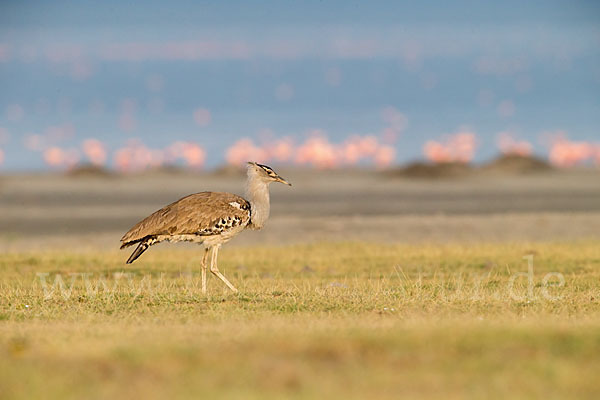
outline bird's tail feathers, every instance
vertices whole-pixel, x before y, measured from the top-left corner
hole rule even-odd
[[[148,242],[140,242],[136,248],[125,263],[130,264],[134,262],[149,246]]]

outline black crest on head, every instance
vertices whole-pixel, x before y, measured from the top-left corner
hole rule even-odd
[[[262,164],[256,163],[256,165],[260,167],[270,174],[275,172],[270,167]]]

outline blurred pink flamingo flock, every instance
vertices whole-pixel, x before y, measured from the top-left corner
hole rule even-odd
[[[307,166],[322,169],[340,168],[359,165],[368,165],[380,168],[392,167],[396,162],[396,148],[394,144],[406,124],[400,113],[388,109],[386,119],[389,125],[378,135],[352,135],[337,143],[330,141],[325,131],[316,129],[307,133],[303,141],[297,143],[292,137],[268,138],[261,141],[247,137],[235,141],[224,152],[225,161],[230,165],[239,166],[250,160],[266,163]],[[58,169],[69,169],[82,164],[89,164],[102,167],[111,167],[122,172],[135,172],[167,165],[183,165],[192,169],[201,169],[205,166],[207,151],[201,144],[189,141],[175,141],[163,148],[150,148],[139,139],[129,139],[122,147],[110,150],[107,144],[96,138],[89,138],[82,141],[79,147],[59,147],[56,142],[74,137],[74,129],[71,124],[50,127],[41,135],[29,135],[24,142],[27,149],[40,153],[47,166]],[[456,133],[444,135],[436,140],[427,140],[423,146],[423,156],[428,162],[439,163],[449,162],[468,163],[474,159],[480,140],[476,134],[468,129],[461,129]],[[548,159],[556,167],[571,167],[587,163],[600,166],[600,143],[570,140],[565,132],[560,131],[547,135]],[[502,132],[497,135],[496,146],[501,154],[526,156],[533,155],[534,146],[530,142],[517,139],[512,132]],[[0,165],[4,160],[5,154],[1,147],[9,136],[5,128],[0,128]],[[207,121],[207,116],[199,112],[197,120]]]

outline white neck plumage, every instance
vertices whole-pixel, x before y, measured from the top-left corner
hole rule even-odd
[[[249,227],[252,229],[261,229],[264,225],[269,216],[270,210],[269,181],[267,182],[259,176],[257,172],[252,169],[248,169],[248,176],[246,186],[246,195],[251,207],[251,224]]]

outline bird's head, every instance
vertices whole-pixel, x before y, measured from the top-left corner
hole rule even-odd
[[[268,166],[254,162],[248,162],[248,177],[252,176],[257,177],[267,183],[278,182],[291,186],[291,183],[288,182],[276,173],[273,169]]]

